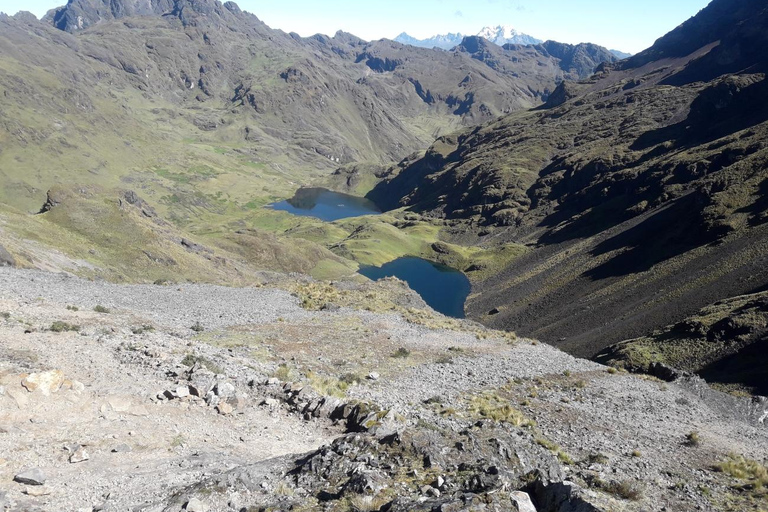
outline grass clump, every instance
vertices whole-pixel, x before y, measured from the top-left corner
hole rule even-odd
[[[138,335],[150,332],[154,332],[155,328],[151,325],[142,325],[144,326],[133,327],[131,330],[134,335]]]
[[[196,321],[190,328],[191,330],[195,332],[200,333],[205,331],[205,327],[198,321]]]
[[[607,483],[601,481],[599,487],[605,492],[625,500],[638,501],[642,496],[642,489],[639,483],[629,480],[624,480],[620,481],[614,481]]]
[[[469,409],[470,414],[477,417],[508,423],[518,427],[523,426],[534,426],[534,422],[519,411],[513,408],[509,402],[495,393],[487,392],[475,397],[470,400]]]
[[[96,305],[93,310],[93,311],[98,313],[107,314],[111,313],[111,310],[101,305]]]
[[[77,306],[71,305],[67,305],[66,308],[67,310],[75,312],[79,311],[79,309]]]
[[[558,444],[543,437],[538,437],[535,439],[535,443],[554,453],[561,462],[565,464],[570,465],[574,464],[575,462],[570,455],[561,448]]]
[[[401,347],[391,354],[392,359],[393,358],[408,358],[411,354],[411,352],[407,349],[403,347]]]
[[[768,489],[768,467],[754,460],[745,457],[741,455],[735,455],[731,454],[726,460],[716,464],[714,469],[730,476],[745,483],[744,488],[764,495],[767,487]]]
[[[308,372],[307,377],[309,381],[309,385],[319,394],[325,396],[333,396],[339,398],[344,398],[348,389],[351,385],[336,378],[320,375],[313,372]]]
[[[298,375],[291,367],[286,364],[280,364],[277,369],[273,372],[271,376],[278,379],[283,382],[290,382],[294,381],[298,379]]]
[[[188,354],[182,359],[181,364],[187,366],[192,367],[196,364],[199,364],[210,371],[216,374],[225,374],[224,370],[218,365],[209,359],[203,356],[199,356],[192,354]]]
[[[635,458],[639,458],[642,457],[642,454],[640,450],[634,450],[631,452],[631,456]]]
[[[58,332],[56,333],[65,332],[76,332],[80,330],[80,326],[61,321],[56,321],[51,324],[48,330],[52,332]]]
[[[685,445],[693,447],[701,445],[701,439],[699,433],[696,431],[690,431],[686,436]]]

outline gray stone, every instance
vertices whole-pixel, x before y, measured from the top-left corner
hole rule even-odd
[[[531,500],[530,496],[526,492],[516,491],[511,493],[510,497],[512,502],[512,511],[515,512],[537,512],[537,511]]]
[[[215,394],[219,397],[225,399],[233,397],[235,394],[235,387],[230,383],[225,381],[221,381],[216,384],[214,390]]]
[[[196,498],[191,498],[184,507],[187,512],[208,512],[209,508],[206,503]]]
[[[84,447],[80,446],[72,453],[69,459],[69,463],[78,463],[83,462],[89,460],[89,455]]]
[[[370,372],[367,377],[370,380],[375,381],[379,379],[380,378],[380,374],[376,372]]]
[[[124,453],[131,452],[133,448],[129,445],[124,443],[116,446],[111,450],[114,453]]]
[[[47,479],[46,475],[42,471],[40,468],[33,468],[22,472],[15,475],[14,480],[19,483],[30,485],[44,485]]]
[[[13,267],[17,264],[13,256],[0,244],[0,267],[8,266]]]

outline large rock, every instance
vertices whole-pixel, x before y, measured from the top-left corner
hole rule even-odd
[[[14,480],[19,483],[30,485],[44,485],[47,479],[46,475],[42,471],[40,468],[33,468],[22,472],[15,475]]]
[[[14,257],[0,244],[0,267],[12,267],[16,266],[16,261]]]
[[[512,506],[511,510],[514,512],[537,512],[537,511],[531,500],[530,496],[526,492],[516,491],[511,493],[510,497],[512,502]]]
[[[40,391],[44,395],[48,396],[52,393],[58,392],[64,382],[64,373],[59,370],[53,370],[45,372],[30,374],[22,379],[21,385],[30,392]]]

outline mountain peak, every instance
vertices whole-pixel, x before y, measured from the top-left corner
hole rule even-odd
[[[494,27],[488,26],[481,29],[477,34],[466,35],[472,37],[474,36],[483,38],[499,46],[506,44],[518,44],[525,45],[538,44],[544,41],[520,32],[510,25],[498,25]],[[436,47],[448,50],[460,45],[466,36],[464,35],[460,33],[450,33],[437,35],[426,39],[417,39],[404,32],[393,39],[398,42],[415,46],[430,48]]]
[[[48,23],[61,30],[72,33],[82,30],[101,22],[135,16],[158,16],[169,14],[179,17],[186,24],[197,14],[209,15],[214,14],[224,15],[230,13],[239,16],[242,12],[236,3],[229,1],[223,4],[215,0],[69,0],[66,5],[50,10],[41,20]]]

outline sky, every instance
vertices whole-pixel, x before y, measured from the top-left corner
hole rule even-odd
[[[654,41],[705,7],[710,0],[435,0],[239,0],[237,5],[257,16],[271,27],[306,36],[321,33],[332,35],[338,30],[350,32],[366,40],[395,37],[402,31],[419,38],[452,32],[475,34],[485,26],[510,25],[522,32],[541,39],[551,39],[566,43],[593,42],[612,49],[636,53],[652,45]],[[19,10],[29,10],[40,18],[50,8],[64,4],[66,0],[0,0],[0,11],[12,14]]]

